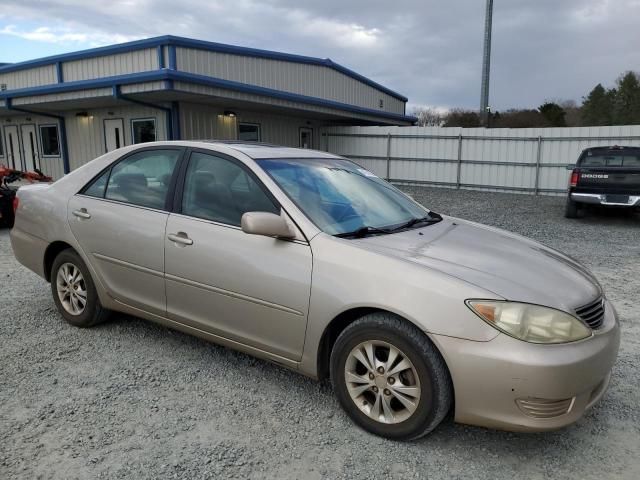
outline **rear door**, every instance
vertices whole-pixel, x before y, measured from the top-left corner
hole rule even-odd
[[[303,350],[311,282],[312,255],[307,241],[291,241],[246,234],[240,228],[241,215],[249,211],[280,213],[280,207],[255,175],[241,161],[209,152],[193,151],[186,169],[183,188],[178,190],[177,212],[169,216],[165,241],[167,312],[169,318],[244,344],[293,360],[299,360]]]
[[[184,149],[163,147],[139,150],[124,157],[100,175],[81,192],[70,199],[68,206],[68,220],[72,230],[86,256],[97,272],[102,282],[113,297],[123,303],[163,316],[166,312],[164,273],[164,247],[165,229],[168,217],[167,209],[172,200],[172,189]]]

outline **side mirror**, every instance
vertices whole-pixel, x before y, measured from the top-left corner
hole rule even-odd
[[[248,212],[243,214],[241,221],[241,227],[244,233],[249,234],[291,239],[296,237],[296,232],[288,223],[284,217],[276,214],[265,212]]]
[[[569,170],[573,170],[576,166],[575,164],[570,164],[566,166],[566,169]]]

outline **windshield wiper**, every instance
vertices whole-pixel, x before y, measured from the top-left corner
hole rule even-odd
[[[418,218],[414,218],[396,227],[391,230],[393,232],[400,230],[407,229],[419,224],[430,225],[437,223],[443,220],[442,216],[434,212],[430,212],[429,216]]]
[[[383,229],[375,227],[367,226],[363,226],[353,231],[335,234],[332,236],[340,238],[349,238],[347,237],[360,238],[365,237],[366,235],[374,233],[387,234],[391,233],[391,230]]]

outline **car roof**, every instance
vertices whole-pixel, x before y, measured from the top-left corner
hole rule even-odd
[[[190,146],[196,143],[201,143],[203,148],[219,145],[241,152],[254,159],[283,158],[342,158],[338,156],[327,152],[316,150],[280,146],[267,143],[231,140],[230,141],[210,140],[203,140],[201,141],[189,141]]]

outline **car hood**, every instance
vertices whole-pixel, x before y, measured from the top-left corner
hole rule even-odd
[[[444,217],[443,221],[426,227],[388,235],[373,236],[355,241],[362,247],[423,265],[455,277],[489,291],[508,300],[539,304],[569,311],[588,303],[602,294],[601,288],[594,276],[584,267],[570,257],[536,242],[506,231],[450,217]]]

